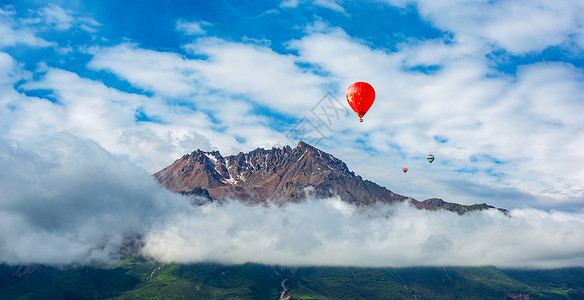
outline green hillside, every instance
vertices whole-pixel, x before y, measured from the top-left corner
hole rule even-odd
[[[502,299],[527,293],[531,299],[584,299],[584,268],[575,268],[551,270],[503,270],[492,267],[437,267],[391,268],[323,267],[288,268],[251,264],[229,266],[209,263],[184,265],[150,262],[142,258],[131,257],[114,266],[93,266],[60,268],[44,266],[0,266],[0,299],[279,299],[282,291],[282,281],[286,280],[284,285],[291,299]]]

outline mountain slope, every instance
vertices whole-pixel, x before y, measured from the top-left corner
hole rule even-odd
[[[61,267],[39,266],[32,273],[23,271],[27,267],[0,265],[0,299],[278,299],[282,294],[284,284],[291,299],[584,299],[584,268],[545,270],[520,270],[498,269],[494,267],[431,267],[397,268],[319,267],[290,268],[252,264],[234,265],[225,265],[210,263],[183,265],[150,261],[143,258],[129,256],[116,265],[96,267],[83,267],[77,266]]]
[[[505,215],[509,215],[509,213],[506,209],[498,208],[485,204],[487,203],[468,205],[463,205],[455,203],[447,202],[441,199],[435,198],[432,198],[422,201],[422,203],[436,210],[443,209],[458,213],[460,215],[471,211],[491,209],[496,209],[505,214]]]
[[[267,150],[259,148],[248,153],[224,157],[218,152],[205,152],[198,150],[183,156],[168,167],[154,174],[155,178],[164,186],[173,192],[201,194],[202,189],[207,191],[211,198],[222,201],[227,198],[233,198],[250,203],[263,203],[268,200],[280,203],[289,201],[298,202],[310,195],[318,197],[329,197],[337,195],[346,202],[361,205],[370,205],[377,202],[389,203],[409,201],[418,208],[432,209],[423,203],[395,193],[368,180],[363,179],[349,170],[345,163],[331,155],[301,141],[295,149],[288,146]]]

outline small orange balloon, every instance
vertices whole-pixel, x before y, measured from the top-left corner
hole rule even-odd
[[[402,169],[405,174],[408,170],[408,168],[404,168]]]

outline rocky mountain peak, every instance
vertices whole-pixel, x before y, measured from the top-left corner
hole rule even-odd
[[[447,203],[443,200],[438,198],[429,198],[431,199],[424,200],[423,203],[433,208],[437,208],[442,206]]]
[[[154,174],[155,178],[164,186],[173,192],[197,196],[198,201],[235,199],[247,203],[264,203],[271,201],[278,203],[301,201],[308,197],[323,198],[337,196],[344,201],[359,205],[369,205],[379,202],[388,203],[408,201],[417,207],[430,210],[445,209],[461,214],[468,211],[495,208],[486,204],[464,205],[448,202],[434,197],[421,202],[395,193],[350,171],[346,164],[332,155],[304,142],[299,142],[296,148],[286,147],[268,149],[258,148],[252,151],[224,157],[217,151],[207,152],[196,150],[176,160],[173,164]],[[506,214],[506,210],[498,209]]]
[[[197,150],[176,160],[172,165],[154,174],[157,180],[169,190],[179,193],[194,193],[201,194],[203,189],[211,198],[221,201],[228,198],[234,198],[245,202],[260,203],[271,200],[277,202],[300,201],[309,196],[320,197],[340,196],[342,200],[352,203],[364,205],[380,202],[388,203],[410,199],[392,192],[351,172],[345,163],[331,155],[304,142],[300,142],[295,148],[288,147],[267,149],[259,148],[247,153],[241,153],[224,157],[217,151],[209,152]],[[424,204],[412,199],[415,206],[429,208]]]

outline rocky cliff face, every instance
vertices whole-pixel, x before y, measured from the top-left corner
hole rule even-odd
[[[446,202],[441,199],[435,198],[431,198],[423,201],[422,203],[430,207],[435,210],[439,209],[443,209],[455,212],[460,215],[472,211],[479,210],[496,209],[508,216],[510,212],[505,209],[499,208],[485,204],[487,203],[468,205],[464,205],[456,203]]]
[[[173,192],[199,195],[221,201],[231,197],[247,203],[265,203],[270,200],[279,203],[291,201],[298,202],[310,195],[323,198],[338,195],[344,201],[359,205],[370,205],[376,202],[388,203],[409,201],[418,208],[433,209],[423,203],[395,193],[370,181],[363,179],[349,170],[345,163],[333,156],[301,141],[295,149],[288,146],[267,150],[259,148],[250,152],[224,157],[218,152],[205,152],[198,150],[182,157],[166,168],[153,175],[164,186]]]

